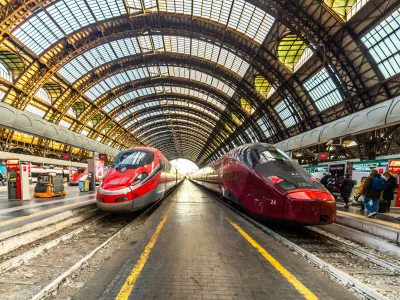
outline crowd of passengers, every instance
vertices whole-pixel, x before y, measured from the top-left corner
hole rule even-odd
[[[383,213],[390,212],[391,203],[394,198],[394,191],[398,186],[396,178],[388,172],[384,172],[383,178],[377,169],[371,169],[369,177],[363,177],[359,186],[357,186],[358,192],[353,195],[354,200],[361,204],[361,212],[366,212],[369,218],[376,216],[378,212]],[[353,194],[354,182],[351,178],[350,174],[345,174],[345,178],[341,181],[335,180],[330,173],[326,173],[321,179],[320,182],[332,193],[339,192],[345,204],[344,208],[349,208],[349,197]]]

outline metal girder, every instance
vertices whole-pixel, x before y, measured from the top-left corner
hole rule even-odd
[[[164,149],[164,147],[170,147],[171,141],[167,139],[159,139],[157,142],[157,144],[155,144],[157,148]],[[190,139],[186,139],[184,140],[185,146],[193,147],[191,148],[196,149],[203,147],[202,146],[202,145],[195,141]],[[178,149],[177,151],[179,151]]]
[[[203,145],[204,144],[204,140],[194,133],[184,132],[186,131],[181,131],[171,132],[167,133],[161,133],[157,135],[156,135],[149,140],[149,144],[151,144],[155,145],[161,140],[170,139],[168,138],[173,138],[173,141],[169,141],[171,142],[178,143],[183,140],[188,141],[186,140],[190,140],[199,144],[199,145]]]
[[[166,115],[159,115],[153,116],[141,120],[137,123],[128,128],[135,134],[143,129],[141,129],[136,130],[137,127],[141,125],[145,125],[144,129],[143,130],[148,129],[149,130],[152,128],[156,127],[161,124],[165,124],[167,125],[171,124],[170,121],[174,121],[174,124],[188,124],[185,121],[193,123],[197,123],[198,128],[206,128],[211,131],[214,127],[198,119],[196,119],[191,116],[182,116],[178,115],[170,114],[171,119],[166,119]],[[162,120],[163,121],[158,121],[158,120]]]
[[[145,108],[123,118],[120,122],[120,124],[124,126],[130,121],[132,117],[137,118],[139,118],[144,115],[144,116],[154,114],[164,114],[165,110],[173,111],[174,112],[170,115],[177,113],[175,112],[180,112],[189,113],[198,117],[205,120],[211,124],[216,124],[216,123],[218,119],[217,117],[212,117],[199,110],[195,108],[175,105],[170,105],[165,108],[161,107],[157,107]],[[157,113],[157,112],[161,112],[162,113]]]
[[[185,124],[186,125],[180,125],[172,123],[173,124],[164,124],[152,130],[148,131],[144,133],[145,135],[143,139],[143,140],[147,140],[149,137],[154,135],[159,132],[169,130],[173,131],[178,130],[183,130],[189,132],[197,132],[200,136],[205,138],[205,140],[206,140],[211,132],[209,130],[208,132],[203,128],[201,126],[197,127],[189,127]]]

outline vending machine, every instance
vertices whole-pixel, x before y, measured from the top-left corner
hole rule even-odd
[[[30,200],[29,179],[29,172],[28,165],[24,163],[21,163],[19,159],[6,159],[7,178],[8,184],[8,200]]]

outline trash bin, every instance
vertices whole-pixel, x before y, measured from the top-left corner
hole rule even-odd
[[[83,183],[83,190],[84,192],[88,192],[89,190],[89,182],[90,184],[89,180],[84,180]]]
[[[83,181],[84,180],[79,180],[78,183],[79,187],[79,191],[81,191],[82,192],[84,188]]]

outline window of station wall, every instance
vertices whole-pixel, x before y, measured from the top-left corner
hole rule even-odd
[[[328,71],[324,67],[323,69],[306,81],[305,80],[304,86],[309,93],[311,97],[314,101],[318,109],[322,111],[342,101],[342,97],[339,92],[335,84],[331,78]]]
[[[72,124],[64,120],[62,120],[59,122],[59,126],[60,125],[67,128],[68,130],[70,128]]]
[[[14,81],[13,80],[11,72],[10,72],[4,64],[0,62],[0,77],[10,82]]]
[[[46,91],[42,88],[40,88],[35,94],[35,96],[42,100],[43,100],[48,103],[50,104],[52,103],[51,99]]]
[[[377,62],[378,66],[385,78],[389,78],[399,73],[400,71],[400,9],[397,9],[396,11],[362,37],[361,40],[366,46],[376,62]]]
[[[294,114],[297,111],[294,105],[287,98],[279,103],[274,107],[276,111],[280,117],[287,128],[288,128],[297,124],[297,119]]]

